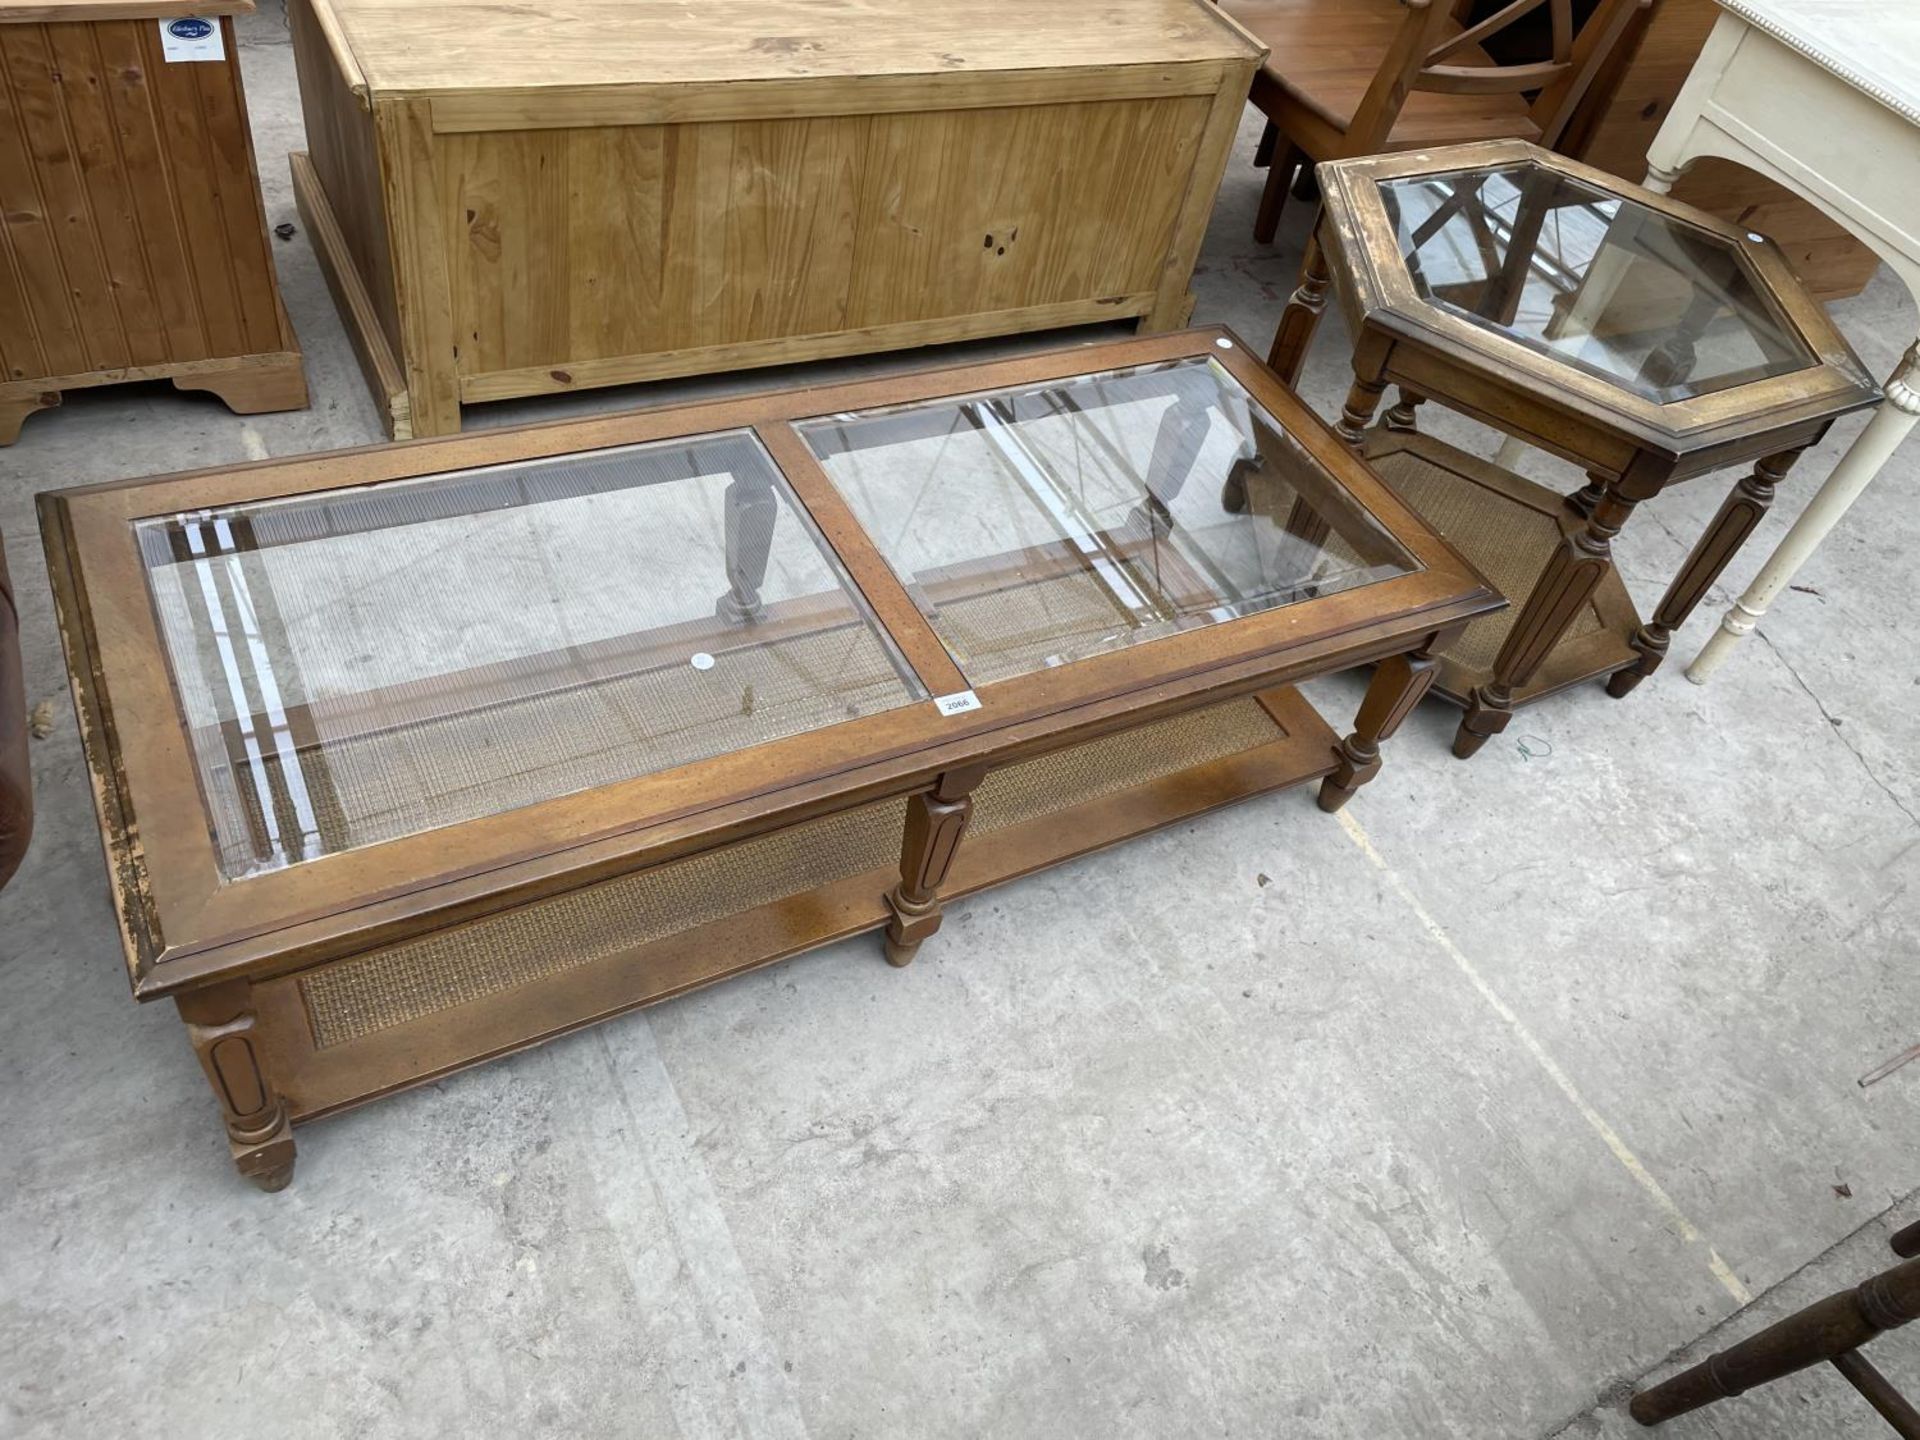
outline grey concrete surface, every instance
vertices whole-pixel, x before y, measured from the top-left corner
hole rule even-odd
[[[835,947],[303,1131],[296,1183],[274,1198],[239,1183],[176,1017],[127,999],[31,513],[36,489],[375,441],[375,416],[302,234],[276,252],[314,391],[311,411],[243,420],[163,385],[77,394],[0,453],[0,524],[24,603],[29,693],[53,702],[53,732],[33,747],[41,831],[0,917],[0,1436],[1627,1436],[1618,1398],[1655,1367],[1876,1268],[1889,1208],[1920,1189],[1919,1065],[1863,1091],[1855,1078],[1920,1037],[1920,720],[1909,606],[1920,449],[1900,455],[1737,658],[1704,690],[1670,667],[1623,703],[1590,686],[1533,708],[1470,765],[1447,755],[1455,711],[1416,713],[1343,823],[1296,793],[1248,805],[962,903],[913,968],[891,972],[868,941]],[[1264,346],[1292,284],[1308,214],[1294,206],[1277,247],[1254,246],[1250,118],[1209,235],[1196,312]],[[301,128],[278,3],[242,22],[245,70],[271,220],[295,219],[284,161]],[[1874,1433],[1871,1418],[1826,1376],[1667,1431],[1776,1440]],[[1645,506],[1618,546],[1624,575],[1649,606],[1725,491],[1710,479]],[[923,362],[915,355],[492,407],[469,415],[484,425]],[[1888,369],[1916,323],[1907,297],[1884,276],[1835,314],[1874,370]],[[1727,580],[1742,585],[1860,422],[1811,454]],[[1328,324],[1303,387],[1325,409],[1343,391],[1343,337]],[[1350,713],[1362,687],[1347,676],[1312,689],[1328,714]],[[1492,452],[1496,438],[1427,407],[1422,422]],[[1674,643],[1689,657],[1728,597],[1719,591]],[[1889,1337],[1875,1356],[1920,1384],[1908,1338]]]

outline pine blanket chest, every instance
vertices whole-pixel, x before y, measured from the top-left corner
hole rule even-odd
[[[1068,7],[989,0],[954,7],[909,0],[746,0],[706,7],[660,0],[562,0],[532,8],[453,0],[289,0],[309,149],[291,158],[297,197],[364,367],[395,437],[453,432],[463,404],[1133,317],[1149,332],[1186,323],[1189,278],[1261,47],[1204,0],[1112,0]]]

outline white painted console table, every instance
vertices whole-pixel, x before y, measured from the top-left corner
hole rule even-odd
[[[1724,157],[1770,177],[1828,213],[1882,257],[1920,301],[1920,0],[1718,0],[1723,13],[1649,150],[1647,188],[1667,192],[1691,162],[1706,156]],[[1686,672],[1701,684],[1755,624],[1920,418],[1920,342],[1915,342],[1887,380],[1885,402]]]

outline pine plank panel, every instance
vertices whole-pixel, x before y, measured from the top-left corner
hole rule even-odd
[[[185,251],[187,288],[199,316],[209,354],[245,354],[254,348],[249,344],[237,287],[227,267],[226,221],[222,213],[223,200],[212,161],[201,106],[199,85],[192,73],[200,64],[164,62],[157,26],[144,26],[141,43],[160,132],[162,158],[174,197]]]
[[[72,122],[76,92],[73,77],[64,73],[56,55],[55,38],[67,25],[42,25],[18,33],[22,42],[34,37],[32,82],[22,86],[22,107],[29,150],[33,155],[42,196],[47,204],[73,306],[81,327],[91,369],[114,369],[134,363],[115,290],[103,228],[113,217],[94,213],[94,196],[86,182],[86,159],[77,145]]]
[[[401,350],[401,335],[378,145],[371,108],[333,61],[334,53],[324,31],[327,15],[307,0],[290,0],[287,7],[311,163],[326,196],[365,293],[379,319],[386,345],[396,354]]]
[[[130,175],[121,152],[112,109],[111,84],[98,38],[102,25],[59,24],[46,27],[53,57],[61,76],[68,129],[90,208],[89,222],[109,280],[108,298],[117,313],[127,366],[163,363],[170,356],[165,326],[154,300],[155,286],[147,265]]]
[[[0,242],[0,383],[43,373],[47,366],[39,347],[35,324],[18,271],[9,247]],[[4,237],[4,221],[0,221],[0,238]]]
[[[262,199],[254,179],[256,170],[238,65],[195,64],[181,66],[196,83],[205,149],[211,180],[219,196],[219,214],[223,229],[219,257],[232,281],[244,349],[254,353],[284,348],[292,339],[282,331],[282,318]],[[221,20],[229,55],[237,52],[237,41],[229,20]]]
[[[184,16],[219,16],[251,13],[255,8],[255,0],[0,0],[0,23],[87,23],[128,19],[151,20]]]
[[[1183,182],[1207,100],[1195,98],[874,117],[868,173],[877,179],[864,190],[850,319],[855,326],[1011,308],[1019,303],[1055,304],[1078,295],[1101,297],[1154,289],[1183,185],[1147,182],[1151,176]]]
[[[220,16],[225,59],[165,62],[159,25],[166,6],[136,14],[117,4],[24,5],[0,0],[0,363],[0,445],[13,442],[26,415],[58,405],[63,391],[140,379],[171,379],[177,389],[210,391],[239,414],[304,406],[307,396],[296,342],[281,307],[253,163],[228,11],[216,6],[202,13]],[[50,24],[29,18],[43,13],[67,16]]]
[[[478,92],[548,87],[619,87],[668,80],[704,86],[792,77],[810,82],[888,75],[966,76],[974,73],[1138,64],[1145,55],[1165,64],[1258,54],[1258,48],[1208,6],[1181,0],[1092,0],[1072,7],[1070,24],[1042,24],[1029,0],[973,0],[968,5],[900,4],[893,0],[728,0],[726,24],[715,23],[713,11],[678,0],[559,0],[514,10],[486,0],[334,0],[331,7],[371,87],[393,93]]]
[[[727,272],[765,277],[758,284],[728,288],[726,334],[736,339],[753,340],[845,329],[849,315],[849,295],[856,243],[855,215],[864,180],[870,117],[852,116],[733,124],[732,177],[725,213]]]
[[[128,186],[128,199],[143,252],[148,294],[163,329],[166,356],[178,362],[205,359],[213,354],[200,310],[178,202],[174,189],[156,99],[149,77],[151,66],[145,32],[152,27],[135,22],[92,26],[110,82],[108,97]]]
[[[4,190],[8,230],[20,259],[43,348],[51,367],[81,371],[126,364],[124,344],[108,303],[106,325],[100,322],[108,286],[88,221],[85,195],[68,153],[44,26],[0,27],[0,43],[11,94],[15,143],[0,190]]]
[[[1103,0],[1068,17],[999,0],[957,11],[898,0],[751,0],[697,13],[659,0],[560,0],[534,16],[485,4],[294,0],[292,28],[318,184],[302,203],[335,216],[326,268],[391,422],[405,409],[416,436],[457,428],[460,403],[947,340],[1129,316],[1163,327],[1186,315],[1193,255],[1225,161],[1221,139],[1242,102],[1260,48],[1203,0]],[[379,338],[365,332],[364,303],[392,294],[395,315]],[[389,350],[408,379],[404,403],[390,391]]]

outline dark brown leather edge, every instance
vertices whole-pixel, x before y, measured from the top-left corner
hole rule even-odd
[[[17,609],[3,551],[0,547],[0,886],[4,886],[17,870],[31,841],[33,818],[30,762],[28,752],[28,726]]]

